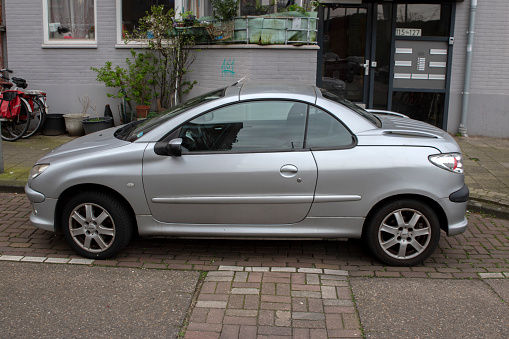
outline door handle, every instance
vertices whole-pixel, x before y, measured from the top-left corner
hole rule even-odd
[[[369,71],[370,63],[369,63],[370,61],[368,60],[367,59],[365,64],[362,64],[359,66],[364,67],[365,71],[364,69],[364,75],[367,75],[365,76],[369,75]]]
[[[287,165],[282,166],[280,169],[280,173],[283,177],[287,177],[287,178],[295,176],[298,172],[298,168],[296,166],[287,164]]]

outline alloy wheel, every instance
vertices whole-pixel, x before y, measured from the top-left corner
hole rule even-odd
[[[102,207],[96,204],[90,203],[85,203],[74,208],[69,217],[69,233],[76,244],[83,249],[89,252],[102,252],[108,249],[113,243],[115,239],[115,224],[111,215]]]

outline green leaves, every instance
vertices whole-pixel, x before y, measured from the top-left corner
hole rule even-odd
[[[231,20],[238,15],[239,0],[210,0],[213,7],[213,13],[215,18],[222,21]]]
[[[189,49],[194,43],[194,37],[181,34],[174,34],[174,10],[165,11],[164,5],[151,7],[151,12],[147,12],[145,17],[141,18],[136,30],[132,33],[127,33],[126,43],[135,42],[146,45],[148,49],[141,53],[131,50],[131,58],[126,59],[126,69],[119,66],[113,67],[109,60],[104,67],[91,69],[98,73],[97,80],[104,82],[107,87],[120,88],[117,94],[108,96],[118,98],[125,98],[130,101],[132,100],[139,104],[150,105],[154,99],[159,98],[163,108],[172,106],[171,97],[177,97],[179,102],[183,94],[189,91],[196,82],[185,81],[185,75],[192,71],[188,68],[195,61],[197,51]]]

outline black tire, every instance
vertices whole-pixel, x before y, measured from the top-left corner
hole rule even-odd
[[[112,257],[124,248],[129,242],[132,236],[135,224],[130,212],[126,206],[113,196],[100,192],[91,191],[81,193],[73,197],[65,204],[62,215],[62,230],[67,241],[72,248],[82,256],[93,259],[106,259]]]
[[[37,133],[41,128],[44,123],[46,115],[44,103],[38,98],[33,98],[33,109],[31,115],[30,122],[28,128],[26,132],[21,138],[28,138]]]
[[[413,266],[421,263],[429,257],[435,250],[438,245],[440,236],[440,225],[439,220],[435,212],[425,203],[419,200],[409,199],[402,199],[385,204],[377,208],[366,222],[366,228],[364,234],[364,238],[369,248],[376,257],[387,265],[394,266]]]
[[[29,127],[31,115],[28,114],[29,110],[25,101],[21,100],[21,106],[20,113],[15,117],[11,119],[2,119],[0,123],[1,127],[1,136],[3,140],[10,141],[15,141],[21,138],[25,134]]]

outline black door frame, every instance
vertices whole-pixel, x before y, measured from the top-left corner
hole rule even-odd
[[[364,77],[363,100],[367,108],[373,108],[373,103],[375,76],[374,68],[370,66],[376,59],[377,15],[378,5],[384,4],[380,1],[360,4],[361,5],[332,4],[327,6],[333,8],[363,8],[367,9],[365,61],[369,59],[369,75]],[[424,37],[419,39],[431,41],[449,41],[445,90],[405,89],[405,91],[424,92],[439,92],[444,93],[444,107],[443,120],[440,127],[445,129],[447,126],[450,95],[450,88],[452,68],[455,17],[456,11],[456,3],[452,2],[449,37]],[[410,39],[406,37],[396,37],[396,24],[397,4],[403,2],[393,3],[392,12],[392,23],[391,28],[392,32],[391,45],[391,51],[389,73],[389,81],[387,97],[387,110],[392,110],[392,98],[395,91],[401,90],[393,87],[395,48],[396,40]],[[317,86],[322,86],[323,61],[323,49],[325,10],[324,6],[319,6],[318,11],[318,44],[320,48],[317,57],[317,75],[316,80]]]
[[[376,15],[373,14],[376,4],[370,3],[358,5],[335,4],[327,6],[334,9],[337,8],[362,8],[367,10],[365,46],[365,63],[369,63],[369,71],[368,76],[364,75],[363,88],[363,102],[366,106],[368,108],[372,106],[372,102],[374,74],[372,71],[371,63],[375,57],[374,52],[376,49]],[[322,84],[323,62],[323,46],[325,14],[325,10],[324,6],[318,6],[318,36],[317,41],[320,48],[317,57],[317,72],[316,83],[319,88]]]

